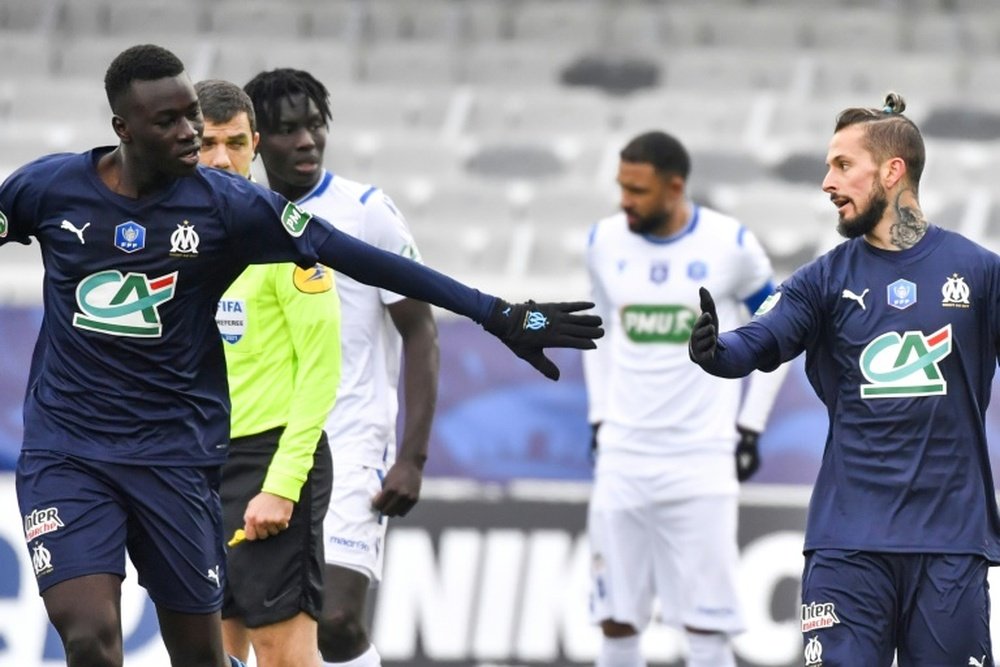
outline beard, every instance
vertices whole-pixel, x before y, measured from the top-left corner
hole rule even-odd
[[[874,183],[870,196],[868,206],[853,218],[848,218],[841,213],[838,224],[837,230],[840,235],[848,239],[852,239],[869,234],[879,222],[888,206],[888,201],[885,189],[879,183]]]
[[[635,223],[629,222],[630,231],[636,234],[650,234],[656,232],[665,228],[667,221],[670,216],[668,212],[663,211],[645,216],[636,216]],[[627,215],[631,211],[625,211]]]

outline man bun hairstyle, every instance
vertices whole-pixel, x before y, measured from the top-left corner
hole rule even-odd
[[[835,132],[854,125],[863,125],[865,130],[865,147],[879,163],[894,157],[901,157],[906,164],[909,183],[916,192],[925,165],[926,157],[924,144],[921,133],[915,124],[903,114],[906,108],[905,98],[895,92],[888,92],[885,97],[881,108],[871,108],[857,107],[845,109],[839,114],[836,121]]]

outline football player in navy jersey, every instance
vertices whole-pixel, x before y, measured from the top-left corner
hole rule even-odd
[[[713,299],[703,288],[702,309],[690,342],[690,358],[714,375],[739,378],[754,369],[770,370],[804,352],[808,379],[828,409],[830,424],[822,462],[810,504],[804,549],[801,620],[806,665],[888,667],[896,656],[899,666],[992,665],[987,571],[1000,561],[1000,525],[989,459],[984,417],[1000,348],[1000,257],[970,240],[928,222],[919,206],[918,187],[925,160],[924,142],[901,97],[890,92],[882,108],[848,108],[839,115],[826,157],[828,170],[822,186],[839,212],[839,231],[847,240],[791,276],[744,327],[720,334]]]
[[[550,378],[558,378],[558,368],[544,356],[544,347],[593,348],[602,331],[597,317],[577,313],[591,303],[509,304],[402,257],[372,248],[243,177],[198,165],[203,122],[195,90],[179,59],[161,46],[139,45],[119,53],[106,72],[105,84],[119,146],[43,157],[17,170],[0,187],[0,243],[39,241],[45,266],[43,320],[31,365],[24,409],[24,438],[15,480],[29,552],[47,613],[63,641],[69,667],[121,667],[123,658],[119,594],[127,550],[157,610],[162,635],[173,667],[223,667],[232,664],[223,651],[219,618],[225,563],[218,486],[229,439],[229,403],[222,341],[214,318],[223,290],[251,263],[292,262],[309,268],[318,261],[345,274],[470,317]]]

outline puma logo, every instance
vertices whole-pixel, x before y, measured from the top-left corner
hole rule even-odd
[[[842,298],[853,300],[857,302],[861,307],[864,311],[866,308],[864,301],[865,295],[870,291],[867,287],[860,295],[856,294],[852,291],[848,289],[844,289],[842,293]]]
[[[984,667],[986,663],[986,657],[984,654],[980,660],[975,659],[974,657],[970,657],[968,663],[969,667]]]
[[[90,226],[91,222],[88,222],[80,228],[76,228],[74,224],[68,220],[64,219],[59,228],[70,231],[76,235],[80,239],[81,244],[85,244],[85,242],[83,234],[86,228]]]

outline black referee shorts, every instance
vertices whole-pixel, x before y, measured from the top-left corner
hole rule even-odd
[[[288,620],[302,611],[317,619],[322,606],[323,523],[330,501],[333,473],[332,460],[326,434],[322,433],[316,449],[313,466],[302,489],[287,529],[268,539],[243,542],[227,549],[227,573],[222,612],[223,618],[238,618],[250,629]],[[222,472],[221,492],[225,540],[229,540],[236,529],[244,527],[243,515],[250,500],[259,493],[283,428],[233,439]]]

